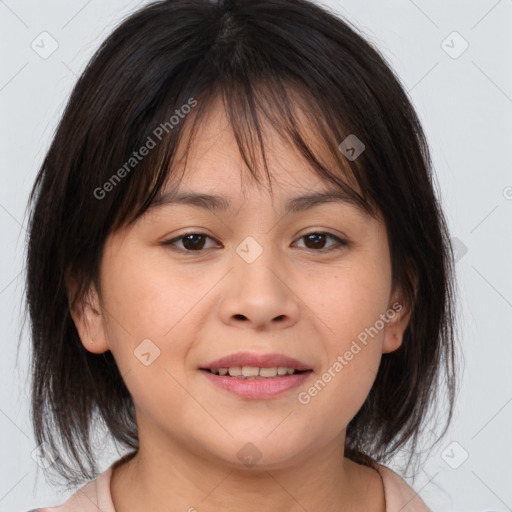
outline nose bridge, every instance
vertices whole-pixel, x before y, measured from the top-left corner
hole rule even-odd
[[[273,244],[271,234],[267,233],[263,234],[247,235],[238,245],[235,250],[237,256],[234,263],[236,272],[241,284],[254,281],[258,288],[269,288],[273,289],[268,291],[277,292],[280,287],[279,280],[276,275],[284,272],[284,266],[280,260],[279,251]]]

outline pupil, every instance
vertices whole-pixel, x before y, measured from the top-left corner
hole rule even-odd
[[[189,234],[184,237],[183,242],[184,247],[188,249],[201,249],[202,245],[200,241],[198,243],[197,238],[201,237],[203,238],[203,242],[204,244],[204,240],[203,235],[197,234]],[[196,241],[194,242],[192,241],[195,237]],[[189,247],[186,245],[190,243]]]
[[[313,239],[313,247],[307,247],[310,248],[318,248],[318,244],[323,247],[323,243],[325,240],[325,235],[323,234],[317,233],[313,233],[311,234],[306,236],[307,240],[309,240]],[[320,238],[320,243],[318,239],[318,238]]]

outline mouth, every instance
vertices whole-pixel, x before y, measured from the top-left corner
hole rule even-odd
[[[296,373],[312,370],[311,366],[299,360],[284,354],[274,353],[260,354],[253,352],[239,352],[228,355],[216,360],[203,365],[200,369],[224,376],[243,378],[253,378],[257,377],[266,378],[277,378]]]
[[[295,388],[306,385],[314,370],[309,365],[291,357],[281,354],[259,354],[247,352],[243,352],[223,357],[199,368],[201,374],[205,376],[208,382],[218,389],[231,395],[235,395],[244,400],[259,400],[270,399],[281,395],[285,396]]]
[[[233,366],[231,367],[207,368],[201,368],[201,370],[208,372],[214,375],[229,377],[244,380],[251,380],[274,379],[283,378],[292,375],[296,375],[312,371],[310,370],[301,370],[289,367],[269,367],[247,366]]]

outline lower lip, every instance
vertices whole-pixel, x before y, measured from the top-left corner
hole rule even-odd
[[[300,386],[310,375],[313,371],[306,371],[302,373],[273,378],[263,379],[241,379],[217,375],[205,370],[200,370],[212,383],[245,399],[261,399],[270,398],[296,387]]]

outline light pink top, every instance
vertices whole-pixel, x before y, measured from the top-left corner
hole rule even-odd
[[[114,463],[94,480],[86,484],[75,492],[71,497],[60,506],[35,509],[28,512],[99,512],[115,512],[110,492],[110,479]],[[377,465],[377,469],[383,480],[385,494],[386,512],[431,512],[414,490],[396,473],[386,466]]]

